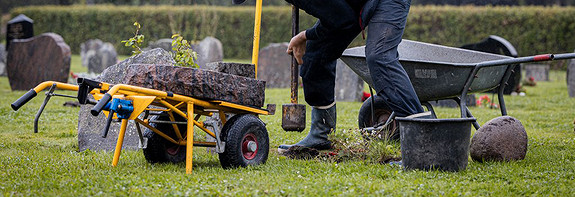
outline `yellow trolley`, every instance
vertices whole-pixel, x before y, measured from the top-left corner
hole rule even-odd
[[[115,85],[82,78],[78,78],[78,85],[49,81],[44,82],[29,91],[10,105],[16,111],[39,93],[48,88],[47,96],[36,116],[34,123],[34,133],[38,130],[38,119],[51,96],[61,96],[77,98],[80,104],[93,104],[92,115],[96,116],[103,111],[108,116],[106,128],[102,133],[102,137],[106,136],[113,118],[121,120],[121,125],[113,157],[112,166],[116,166],[119,160],[125,133],[129,120],[135,121],[140,143],[145,147],[143,151],[147,161],[153,163],[186,161],[186,173],[191,174],[193,146],[214,147],[219,156],[222,167],[227,168],[262,164],[266,162],[269,151],[269,139],[267,130],[264,123],[259,119],[258,115],[274,115],[276,105],[268,104],[267,109],[255,108],[218,100],[203,100],[163,91],[123,84]],[[256,11],[252,63],[257,66],[261,18],[262,0],[256,0]],[[217,140],[215,142],[199,141],[194,141],[194,126]],[[56,89],[77,91],[78,93],[76,97],[53,93]],[[199,121],[202,116],[210,116],[214,114],[219,117],[219,121]],[[149,132],[144,135],[140,126],[147,128]],[[227,118],[226,114],[234,114],[231,118]],[[95,99],[90,99],[88,94],[92,95]]]

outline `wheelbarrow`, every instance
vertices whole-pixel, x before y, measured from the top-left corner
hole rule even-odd
[[[38,120],[51,96],[58,96],[75,98],[83,105],[89,104],[94,106],[91,110],[91,114],[96,116],[103,111],[107,118],[106,127],[102,132],[102,137],[106,137],[112,120],[116,119],[122,121],[113,157],[112,166],[116,166],[119,160],[123,142],[129,120],[134,120],[141,145],[145,147],[143,151],[147,161],[151,163],[185,160],[187,174],[192,174],[192,156],[193,146],[208,147],[214,147],[219,156],[222,167],[227,168],[262,164],[267,161],[269,150],[269,139],[267,130],[264,123],[259,119],[258,115],[274,115],[276,105],[268,104],[267,109],[228,102],[216,99],[210,100],[200,99],[171,92],[124,84],[112,84],[83,78],[79,78],[76,85],[52,81],[46,81],[38,85],[10,105],[16,111],[43,90],[48,89],[46,98],[36,115],[34,123],[34,132],[38,132]],[[255,66],[256,76],[258,55],[261,18],[262,0],[256,0],[256,6],[252,62]],[[194,128],[198,128],[202,131],[217,140],[215,142],[203,141],[195,141],[194,136]],[[77,91],[77,96],[58,94],[54,93],[56,89]],[[167,155],[165,154],[174,151],[166,147],[169,145],[181,147],[186,151],[178,151],[173,154]],[[200,121],[201,116],[207,117],[214,115],[220,118],[216,121],[212,120]],[[149,136],[144,137],[141,126],[146,128],[151,132]],[[226,114],[235,114],[229,119]],[[93,99],[88,96],[93,95]]]
[[[432,116],[436,117],[435,111],[429,101],[434,101],[446,99],[454,99],[459,105],[462,118],[473,118],[472,114],[466,105],[467,95],[473,93],[480,93],[500,87],[498,93],[498,99],[502,116],[507,115],[503,94],[504,87],[514,67],[521,63],[567,59],[575,58],[575,53],[557,54],[549,54],[515,58],[499,55],[463,49],[413,41],[404,39],[398,46],[400,57],[399,61],[407,73],[421,103],[431,112]],[[358,123],[360,128],[371,128],[382,124],[391,130],[395,130],[396,126],[392,121],[396,114],[384,104],[382,98],[372,97],[363,103],[358,116]],[[365,46],[346,49],[340,59],[369,85],[373,87],[372,79],[368,69],[365,54]],[[479,129],[480,125],[475,120],[473,124],[475,129]]]

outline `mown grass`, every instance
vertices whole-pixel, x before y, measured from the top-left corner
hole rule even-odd
[[[140,151],[123,151],[118,167],[111,167],[112,152],[77,151],[77,131],[78,108],[62,107],[63,103],[69,99],[53,98],[40,119],[40,133],[32,133],[34,116],[44,97],[40,95],[15,113],[9,104],[22,95],[23,91],[10,91],[7,77],[0,78],[0,192],[1,196],[108,196],[112,195],[149,196],[163,195],[176,196],[250,196],[255,195],[294,196],[341,195],[345,196],[366,195],[445,196],[569,196],[575,194],[575,134],[573,126],[575,99],[568,97],[563,72],[553,72],[551,82],[539,82],[536,87],[527,87],[527,97],[507,96],[506,100],[509,114],[521,120],[529,135],[529,146],[526,158],[521,161],[504,163],[492,162],[482,163],[470,161],[466,170],[457,173],[432,171],[405,171],[399,166],[379,163],[370,158],[351,158],[339,163],[324,159],[302,160],[291,160],[277,154],[276,147],[284,143],[293,143],[304,137],[306,133],[286,133],[281,128],[281,111],[273,116],[261,116],[270,134],[270,154],[267,164],[253,167],[225,170],[220,167],[217,155],[211,155],[202,148],[194,149],[193,175],[185,175],[185,164],[148,164]],[[354,102],[340,102],[337,106],[338,110],[337,137],[360,141],[358,133],[353,132],[357,125],[357,114],[361,104]],[[284,104],[289,102],[289,89],[268,89],[266,93],[266,103]],[[481,124],[499,115],[499,110],[475,107],[470,109]],[[439,108],[438,113],[441,118],[457,117],[458,109]],[[388,143],[394,149],[399,149],[398,143]]]

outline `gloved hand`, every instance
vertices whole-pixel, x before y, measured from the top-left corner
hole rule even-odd
[[[302,31],[295,36],[291,39],[286,52],[291,55],[293,55],[296,59],[299,65],[303,65],[303,60],[302,58],[305,53],[306,47],[306,43],[307,39],[305,35],[306,31]]]

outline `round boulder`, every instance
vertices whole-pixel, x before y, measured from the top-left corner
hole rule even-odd
[[[524,159],[527,151],[527,146],[528,142],[526,130],[518,119],[508,116],[502,116],[491,120],[483,125],[480,129],[478,129],[471,140],[470,149],[470,154],[473,160],[482,162],[483,161],[507,161],[520,160]]]

